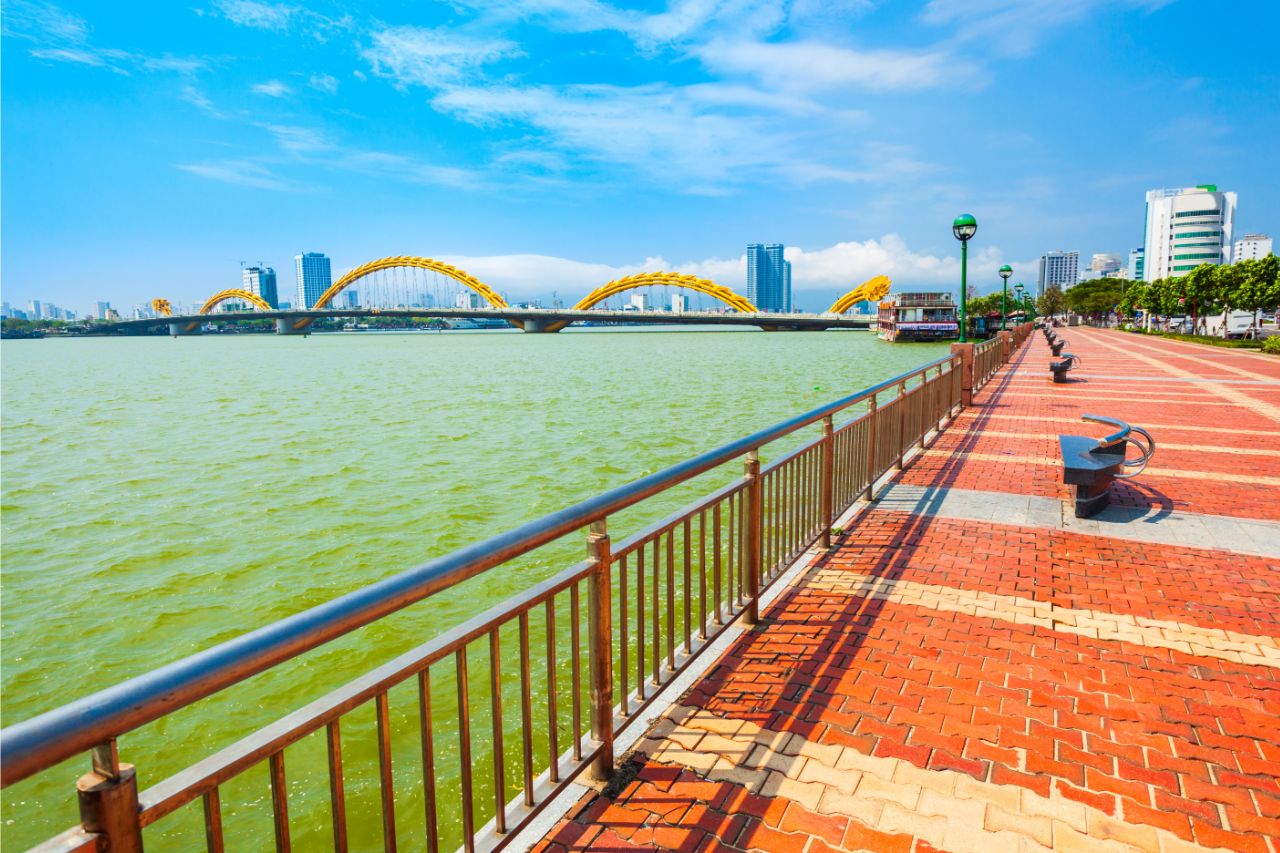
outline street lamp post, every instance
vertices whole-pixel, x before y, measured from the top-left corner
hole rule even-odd
[[[953,224],[953,234],[962,244],[962,262],[961,291],[959,321],[959,340],[962,344],[967,341],[967,244],[976,232],[977,226],[976,219],[970,214],[964,213],[954,219]]]
[[[1006,330],[1006,325],[1007,307],[1006,309],[1007,297],[1008,281],[1013,271],[1010,265],[1006,264],[1000,267],[999,274],[1003,280],[1002,295],[1002,312],[1001,331]]]
[[[1015,302],[1025,311],[1025,304],[1023,298],[1024,285],[1022,283],[1018,283],[1015,287]],[[1024,323],[1026,319],[1024,315],[1023,321]]]

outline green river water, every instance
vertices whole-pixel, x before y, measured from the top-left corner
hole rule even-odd
[[[0,657],[5,726],[268,623],[920,365],[945,353],[945,344],[888,345],[866,332],[766,334],[752,330],[570,330],[557,335],[485,332],[5,341],[2,356],[2,619]],[[121,738],[122,759],[136,764],[144,788],[582,557],[583,539],[573,536]],[[83,756],[4,790],[1,838],[6,849],[22,849],[77,822],[73,780],[89,768]],[[361,708],[342,721],[352,849],[381,849],[376,748],[372,709]],[[286,752],[294,849],[326,849],[331,845],[323,733]],[[414,682],[391,692],[398,829],[404,849],[422,849],[422,792]],[[221,789],[229,850],[270,848],[270,792],[264,764]],[[649,500],[610,522],[615,540],[736,476],[740,464]],[[199,801],[147,830],[152,849],[203,849]],[[442,846],[458,842],[457,794],[441,787]],[[440,779],[457,779],[457,753],[442,736]],[[456,689],[443,679],[432,697],[446,717]],[[476,666],[473,704],[484,706],[487,670]],[[476,798],[491,812],[492,794],[478,768]],[[766,454],[767,459],[815,432],[810,430]],[[510,734],[506,751],[518,757],[518,740]]]

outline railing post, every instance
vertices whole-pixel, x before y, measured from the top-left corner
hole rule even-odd
[[[974,345],[970,343],[951,343],[951,351],[953,355],[959,355],[961,360],[960,369],[960,384],[961,398],[960,402],[962,407],[970,407],[972,402],[974,383]]]
[[[746,545],[743,563],[746,576],[744,580],[748,598],[744,619],[747,625],[756,625],[759,618],[759,602],[760,570],[763,532],[762,503],[762,485],[758,450],[747,453],[744,465],[746,512]]]
[[[591,773],[596,780],[608,779],[614,770],[612,634],[611,543],[607,528],[606,521],[602,519],[591,525],[587,540],[589,557],[594,564],[589,601],[589,660],[591,719],[592,736],[600,745],[599,753],[592,764]]]
[[[1000,331],[998,334],[1001,342],[1002,354],[1001,363],[1006,364],[1011,360],[1014,348],[1013,337],[1014,332],[1006,331]]]
[[[921,410],[920,415],[920,425],[919,448],[924,451],[928,429],[930,406],[930,401],[935,389],[928,381],[928,372],[926,368],[921,377],[921,382],[919,406]]]
[[[141,853],[143,846],[139,815],[139,804],[135,769],[133,765],[119,763],[117,742],[113,739],[94,748],[92,752],[93,770],[76,781],[82,829],[88,833],[96,833],[107,841],[105,847],[114,853]]]
[[[822,420],[822,442],[821,505],[822,529],[819,545],[823,548],[829,548],[831,544],[831,525],[833,521],[834,501],[834,423],[832,414]]]
[[[898,386],[898,399],[896,407],[898,411],[898,420],[897,442],[899,449],[899,453],[895,467],[899,470],[903,469],[905,454],[905,434],[907,416],[906,409],[907,405],[906,384],[904,379]]]
[[[868,476],[867,499],[872,502],[876,501],[875,484],[879,474],[876,463],[878,459],[877,448],[877,434],[878,410],[876,397],[874,393],[868,400],[868,458],[867,463]]]

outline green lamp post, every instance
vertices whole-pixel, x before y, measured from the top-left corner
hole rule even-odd
[[[960,307],[959,318],[959,342],[967,342],[967,244],[976,232],[977,226],[976,219],[970,214],[965,213],[958,216],[953,222],[953,234],[962,244],[962,261]]]
[[[1025,303],[1023,297],[1024,284],[1018,283],[1014,288],[1016,293],[1015,300],[1016,304],[1025,311]],[[1024,315],[1023,320],[1024,323],[1026,319]]]
[[[999,274],[1003,280],[1002,293],[1002,310],[1001,331],[1006,330],[1006,325],[1007,307],[1006,309],[1007,298],[1008,280],[1011,276],[1013,271],[1010,265],[1006,264],[1000,267]]]

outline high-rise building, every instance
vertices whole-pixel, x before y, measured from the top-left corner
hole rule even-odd
[[[5,301],[0,304],[0,317],[7,319],[13,317],[13,312],[9,302]]]
[[[1139,281],[1143,280],[1144,266],[1144,251],[1143,247],[1138,247],[1130,251],[1128,258],[1128,271],[1130,280]]]
[[[273,308],[279,308],[277,277],[273,267],[246,267],[242,271],[242,288],[262,299]]]
[[[31,300],[29,303],[29,307],[28,314],[31,320],[35,321],[43,318],[41,301],[35,300]]]
[[[1273,252],[1273,241],[1270,236],[1262,234],[1248,234],[1235,241],[1232,253],[1232,262],[1254,259],[1264,258]]]
[[[791,263],[784,259],[784,244],[754,244],[747,245],[747,299],[763,312],[788,313],[791,309]]]
[[[1075,285],[1078,281],[1079,253],[1075,251],[1070,252],[1054,251],[1043,254],[1040,261],[1037,295],[1042,296],[1049,287],[1056,286],[1063,291]]]
[[[302,308],[312,308],[332,283],[330,260],[324,253],[306,252],[295,256],[298,305]]]
[[[670,308],[673,313],[683,313],[688,310],[687,296],[683,293],[678,292],[671,295],[671,303]]]
[[[1093,279],[1111,277],[1122,268],[1122,264],[1119,256],[1107,253],[1094,253],[1091,259],[1088,278]]]
[[[1233,192],[1220,192],[1215,185],[1207,184],[1189,188],[1151,190],[1146,193],[1146,214],[1143,273],[1143,280],[1150,281],[1183,275],[1201,264],[1222,264],[1230,261],[1237,194]]]
[[[650,299],[648,292],[639,291],[641,292],[633,292],[630,297],[630,304],[632,309],[640,311],[646,311],[651,310]]]
[[[341,292],[344,303],[344,307],[354,309],[359,307],[359,296],[358,291],[348,288]]]
[[[100,320],[107,320],[112,310],[109,302],[100,301],[96,303],[96,317]]]

